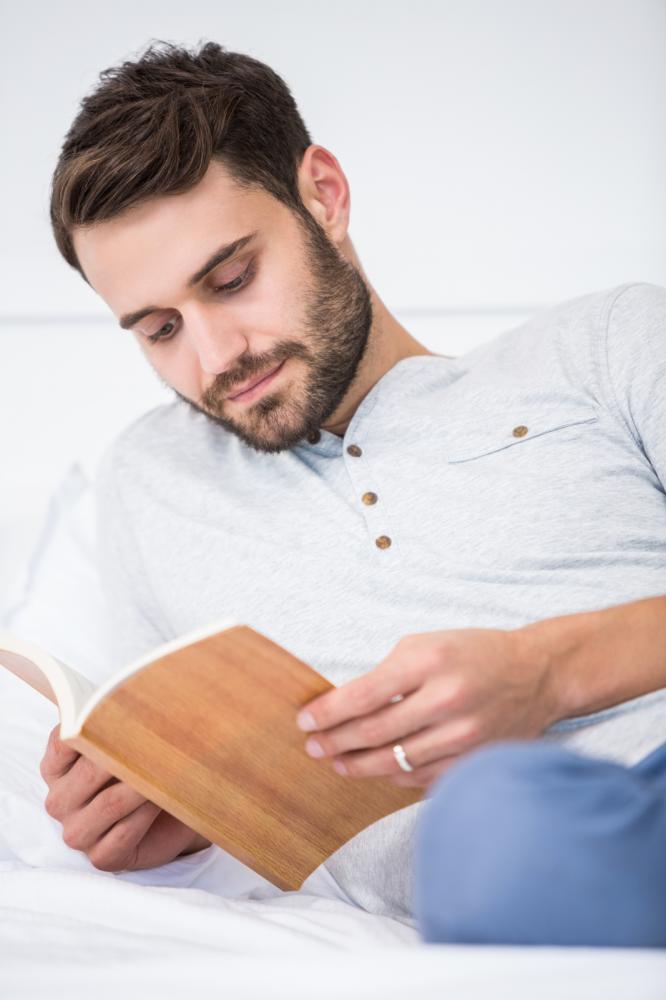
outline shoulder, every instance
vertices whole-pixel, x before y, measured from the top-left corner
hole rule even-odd
[[[617,286],[610,291],[609,296],[611,313],[620,310],[638,317],[650,311],[657,310],[663,315],[666,311],[666,287],[650,282],[632,282]]]
[[[621,353],[625,347],[631,354],[636,350],[649,352],[654,348],[661,347],[662,353],[666,350],[666,288],[659,285],[646,282],[636,282],[618,287],[608,302],[605,329],[605,338],[608,349]]]
[[[647,365],[652,341],[660,339],[665,347],[666,288],[647,282],[626,282],[563,303],[546,314],[551,317],[551,332],[559,350],[567,356],[570,369],[577,368],[585,384],[597,385],[603,390],[604,383],[613,379],[613,370],[620,377],[627,378],[629,371],[620,374],[624,368],[633,367],[642,359],[642,363]]]
[[[601,362],[608,386],[608,391],[615,408],[636,438],[644,436],[649,425],[664,418],[664,400],[666,396],[666,288],[646,282],[638,282],[620,287],[608,305],[605,318],[601,351]]]
[[[520,325],[504,332],[458,359],[462,366],[469,369],[482,369],[487,379],[493,374],[504,382],[513,383],[543,379],[549,382],[558,376],[573,387],[604,394],[601,383],[607,380],[609,344],[630,353],[632,346],[641,349],[647,330],[653,336],[663,336],[664,317],[666,313],[666,288],[645,282],[628,282],[564,300],[540,310]]]
[[[218,463],[229,446],[230,434],[181,399],[150,409],[127,426],[120,432],[101,456],[96,475],[96,484],[99,492],[133,485],[150,486],[158,490],[165,485],[177,469],[205,466],[213,455]]]
[[[182,422],[181,405],[178,401],[158,406],[144,413],[122,429],[103,453],[100,459],[97,472],[97,479],[109,478],[116,469],[129,466],[146,458],[152,451],[155,444],[169,438]]]
[[[666,288],[649,282],[634,281],[622,283],[565,300],[541,312],[534,318],[552,322],[561,319],[568,323],[577,323],[584,322],[594,328],[603,327],[610,317],[615,315],[620,311],[626,315],[636,317],[647,310],[656,308],[663,310],[666,299]]]
[[[666,317],[666,288],[649,282],[627,282],[565,302],[551,311],[554,319],[562,319],[561,329],[566,335],[572,348],[589,343],[593,353],[604,352],[616,341],[618,346],[645,343],[646,336],[663,336]]]

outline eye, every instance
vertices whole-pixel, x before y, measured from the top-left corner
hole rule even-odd
[[[153,343],[164,340],[170,339],[175,330],[176,324],[175,320],[172,320],[163,325],[157,332],[151,335],[147,335],[146,339]]]
[[[213,287],[214,293],[234,293],[244,287],[254,275],[254,262],[250,263],[243,273],[228,283],[218,286]]]
[[[254,266],[252,262],[242,274],[237,277],[230,282],[219,286],[214,286],[212,290],[215,294],[226,295],[235,293],[239,291],[248,284],[254,273]],[[146,339],[153,343],[170,339],[173,337],[176,329],[176,320],[170,320],[154,334],[148,335]]]

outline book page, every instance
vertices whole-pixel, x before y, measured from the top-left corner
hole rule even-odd
[[[35,645],[9,635],[0,635],[0,664],[59,707],[61,723],[71,725],[81,707],[89,699],[96,689],[94,684],[76,670],[61,662]]]
[[[67,681],[67,693],[71,698],[71,702],[68,696],[68,705],[71,704],[71,709],[68,709],[68,717],[71,711],[72,720],[76,718],[83,707],[92,696],[96,690],[96,686],[87,678],[74,669],[64,664],[60,661],[57,661],[59,666]]]

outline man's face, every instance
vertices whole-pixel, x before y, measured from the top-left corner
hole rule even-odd
[[[367,344],[372,322],[370,290],[357,269],[340,254],[308,212],[304,221],[263,190],[245,190],[235,183],[221,164],[214,162],[200,183],[187,193],[151,200],[111,220],[73,231],[74,246],[86,277],[126,329],[131,329],[154,370],[180,397],[259,451],[274,452],[289,448],[334,415],[354,379]],[[256,234],[232,255],[210,267],[222,248],[252,233]],[[266,380],[245,392],[240,391],[264,375]]]

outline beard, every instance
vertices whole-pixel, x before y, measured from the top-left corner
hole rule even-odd
[[[372,306],[369,288],[357,269],[342,256],[307,209],[295,215],[305,237],[305,262],[310,276],[306,286],[304,333],[300,339],[284,339],[277,342],[273,350],[260,356],[242,356],[233,372],[221,373],[203,394],[198,404],[174,390],[182,400],[220,426],[233,433],[247,445],[260,452],[279,452],[292,447],[321,426],[337,409],[353,382],[367,346],[373,318]],[[226,397],[235,388],[255,376],[269,371],[291,357],[304,362],[305,374],[299,393],[290,392],[288,387],[265,392],[256,402],[245,409],[241,419],[225,415]]]

